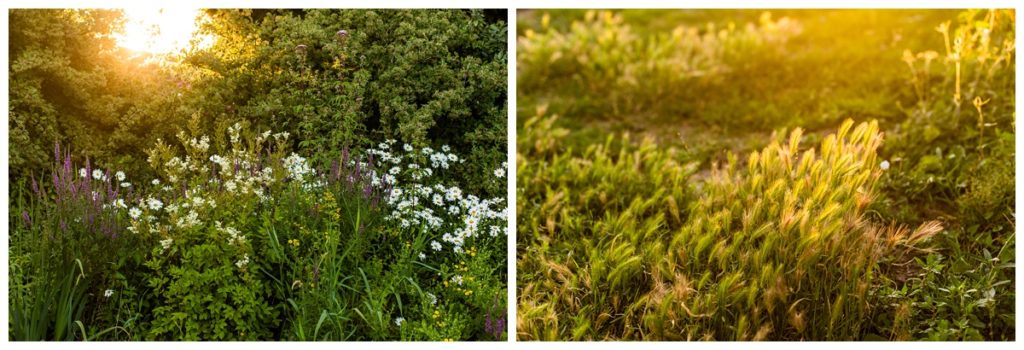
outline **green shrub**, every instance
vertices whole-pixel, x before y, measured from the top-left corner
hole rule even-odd
[[[132,57],[128,51],[117,46],[112,34],[121,28],[123,20],[119,10],[84,9],[14,9],[10,12],[10,84],[9,97],[10,159],[9,178],[14,182],[49,173],[49,155],[54,142],[59,142],[78,156],[92,159],[93,165],[119,169],[141,176],[146,175],[141,150],[149,147],[149,140],[172,135],[176,126],[185,120],[175,109],[175,85],[157,65]]]
[[[505,192],[505,186],[493,186],[484,175],[505,159],[502,152],[506,147],[506,46],[506,26],[503,21],[489,22],[481,11],[439,10],[332,10],[318,9],[301,11],[279,10],[229,10],[207,11],[212,18],[202,30],[219,38],[213,46],[188,53],[179,72],[192,83],[185,100],[189,110],[210,119],[243,118],[260,127],[296,134],[297,150],[314,156],[313,160],[319,162],[339,157],[343,147],[373,147],[372,140],[397,139],[419,147],[448,145],[466,152],[467,163],[458,165],[467,189],[492,195]]]

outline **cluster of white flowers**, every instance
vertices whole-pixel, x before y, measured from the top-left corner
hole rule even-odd
[[[263,201],[270,201],[272,198],[264,192],[264,187],[268,186],[274,182],[273,167],[259,167],[254,161],[249,159],[245,153],[236,150],[234,154],[226,156],[210,155],[209,160],[220,168],[220,175],[223,180],[214,180],[221,181],[222,188],[230,193],[243,195],[254,194]]]
[[[463,277],[460,275],[455,275],[449,280],[453,283],[455,283],[461,286],[463,283]]]
[[[287,177],[289,179],[305,182],[308,176],[315,176],[316,174],[315,170],[311,168],[306,159],[294,153],[292,153],[283,160],[284,166],[288,172]]]
[[[179,216],[175,223],[178,228],[185,229],[198,226],[203,223],[198,219],[198,214],[195,210],[190,210],[187,214]]]
[[[235,123],[235,124],[228,128],[229,138],[230,136],[230,142],[233,144],[238,144],[240,141],[240,135],[241,127],[240,123]]]
[[[158,199],[150,197],[146,199],[146,204],[150,209],[154,211],[159,211],[162,207],[163,209],[163,202]]]
[[[399,317],[395,318],[394,322],[396,325],[397,326],[401,327],[404,322],[405,322],[405,318],[403,317]]]
[[[166,251],[166,250],[170,248],[171,244],[173,243],[173,239],[171,238],[166,238],[168,239],[161,240],[160,243],[162,247],[162,249]]]
[[[106,289],[104,293],[104,297],[107,298],[111,297],[114,293],[114,290],[110,289]]]
[[[197,160],[193,160],[191,156],[187,156],[183,159],[177,156],[170,159],[165,165],[172,174],[168,176],[168,180],[172,183],[176,183],[178,179],[176,174],[186,174],[192,172],[204,172],[208,170],[208,167],[202,162]]]
[[[245,238],[240,231],[236,229],[229,226],[223,226],[220,221],[215,221],[215,225],[216,229],[220,231],[229,235],[229,243],[236,245],[240,245],[245,243]]]
[[[209,142],[209,137],[205,135],[198,139],[194,138],[188,139],[187,145],[192,148],[198,150],[202,152],[206,152],[210,147]],[[179,132],[179,138],[184,140],[185,138],[184,132]]]
[[[250,260],[247,254],[244,254],[242,258],[234,263],[236,266],[241,269],[246,267],[249,264]]]
[[[105,172],[99,169],[94,169],[91,174],[92,179],[98,181],[106,182],[110,182],[111,179],[109,179]],[[125,173],[121,171],[117,171],[114,177],[117,182],[119,182],[119,186],[123,188],[132,187],[131,183],[126,181],[126,177]],[[90,175],[85,168],[80,168],[79,173],[79,177],[85,178]],[[112,185],[117,185],[117,183],[112,183]]]
[[[441,153],[427,147],[418,150],[407,143],[403,145],[404,154],[396,154],[391,151],[396,140],[388,140],[367,152],[376,157],[375,169],[389,169],[383,174],[372,173],[372,185],[391,189],[390,193],[384,198],[391,210],[385,219],[396,222],[402,227],[424,227],[436,232],[445,232],[440,240],[451,245],[454,252],[459,253],[468,238],[484,234],[495,236],[506,233],[507,211],[504,198],[485,199],[469,194],[464,194],[460,188],[441,184],[423,185],[437,170],[447,169],[451,163],[465,161],[450,152],[450,146],[441,146]],[[430,165],[422,165],[411,161],[403,167],[403,159],[429,159]],[[496,177],[504,177],[507,172],[507,163],[503,163],[495,173]],[[435,251],[442,251],[442,243],[433,240],[429,247]]]

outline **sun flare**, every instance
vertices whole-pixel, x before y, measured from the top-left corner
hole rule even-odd
[[[123,32],[115,36],[119,46],[132,51],[153,54],[169,54],[178,52],[189,47],[191,40],[195,37],[195,33],[205,15],[198,9],[171,9],[133,8],[131,9],[124,9],[125,23]],[[212,37],[208,36],[198,37],[197,46],[202,47],[209,46],[212,42]]]

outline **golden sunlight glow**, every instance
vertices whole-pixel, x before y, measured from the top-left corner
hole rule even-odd
[[[118,45],[126,49],[142,53],[157,54],[172,54],[189,47],[194,35],[205,15],[199,9],[171,9],[134,8],[124,9],[125,23],[123,32],[115,35]],[[214,41],[211,36],[198,37],[198,48],[208,47]]]

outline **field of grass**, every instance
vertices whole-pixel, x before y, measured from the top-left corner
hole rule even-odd
[[[1015,331],[1014,14],[1012,10],[929,11],[925,10],[686,10],[560,11],[529,10],[518,13],[517,200],[518,340],[924,340],[1013,340]]]

